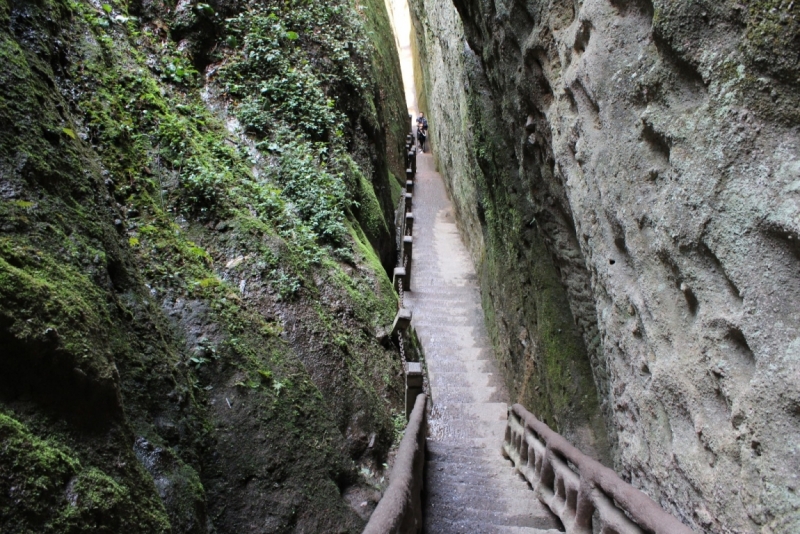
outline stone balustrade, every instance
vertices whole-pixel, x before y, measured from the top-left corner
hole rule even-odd
[[[389,486],[372,514],[363,534],[400,534],[419,533],[422,528],[422,507],[421,494],[423,487],[423,470],[425,461],[426,419],[426,394],[417,395],[405,432],[398,449],[391,475]]]
[[[622,480],[615,472],[582,453],[520,405],[516,404],[509,409],[503,452],[514,464],[516,469],[531,485],[537,497],[560,518],[568,534],[691,534],[691,530],[665,511],[645,494]]]
[[[399,231],[401,238],[399,252],[399,265],[394,270],[393,283],[398,295],[398,310],[392,328],[392,337],[397,340],[405,366],[406,394],[406,414],[408,421],[404,436],[399,446],[388,487],[364,530],[364,534],[404,534],[421,532],[422,527],[422,509],[421,494],[423,487],[423,470],[425,459],[425,442],[427,430],[426,413],[426,396],[423,392],[424,384],[424,373],[421,362],[406,362],[404,341],[412,319],[412,312],[405,307],[403,293],[410,288],[411,276],[414,216],[412,210],[414,181],[416,173],[416,151],[413,136],[409,135],[406,141],[406,151],[407,179],[402,208],[403,214]]]

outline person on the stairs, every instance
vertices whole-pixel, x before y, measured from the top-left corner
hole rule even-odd
[[[419,146],[423,153],[425,152],[425,144],[427,136],[427,134],[425,130],[420,126],[418,126],[417,134],[417,138]]]
[[[428,124],[423,112],[421,112],[417,120],[417,137],[421,151],[425,152],[425,141],[427,140],[428,128]]]

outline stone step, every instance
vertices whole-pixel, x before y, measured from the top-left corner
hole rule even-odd
[[[412,324],[420,335],[429,337],[431,343],[439,347],[448,349],[459,355],[461,351],[470,349],[477,350],[485,349],[491,351],[491,345],[481,343],[473,328],[469,326],[457,326],[451,325],[445,328],[435,321],[427,323],[420,317],[417,311],[412,308],[414,315]],[[464,358],[469,359],[470,355],[465,353]]]
[[[415,278],[412,272],[412,289],[404,294],[412,301],[423,307],[440,308],[444,305],[447,305],[457,309],[462,306],[472,310],[480,309],[480,305],[476,302],[476,295],[464,294],[464,288],[454,288],[462,291],[446,290],[435,290],[427,287],[428,281],[422,281],[418,278]]]
[[[427,517],[426,522],[425,534],[558,534],[564,532],[560,529],[550,528],[523,527],[519,526],[499,525],[483,521],[461,520],[457,519],[453,520],[437,517]]]
[[[469,387],[457,386],[431,386],[430,390],[431,396],[431,403],[435,406],[437,403],[442,402],[446,399],[449,403],[456,402],[467,403],[482,402],[493,403],[502,401],[504,397],[496,387],[487,387],[478,389]]]
[[[428,463],[439,462],[443,463],[452,462],[457,464],[464,463],[468,463],[472,461],[491,462],[495,465],[506,466],[510,469],[513,469],[513,464],[502,456],[501,450],[502,442],[496,443],[494,447],[479,447],[461,444],[455,447],[453,443],[444,443],[438,440],[428,438],[426,442],[426,460]]]
[[[439,422],[430,426],[430,436],[434,439],[450,439],[466,445],[470,445],[490,450],[494,452],[498,450],[503,438],[505,430],[505,424],[493,424],[485,423],[479,426],[486,426],[489,428],[477,428],[478,425],[474,423],[470,425],[450,425],[446,423]]]
[[[454,301],[450,299],[434,303],[428,302],[416,304],[417,309],[421,312],[421,316],[430,318],[441,317],[447,317],[448,322],[455,319],[474,321],[474,315],[482,313],[480,308],[475,307],[467,300],[463,300]]]
[[[485,506],[480,502],[470,499],[465,499],[456,503],[438,503],[432,500],[428,504],[426,511],[452,520],[467,521],[471,524],[480,523],[488,523],[498,526],[507,526],[528,527],[544,529],[555,529],[559,527],[559,522],[549,510],[544,510],[533,507],[514,510],[495,503],[491,506]]]
[[[454,402],[439,406],[434,404],[432,408],[432,414],[439,420],[454,424],[470,425],[478,421],[483,422],[488,422],[492,424],[500,422],[505,426],[505,422],[507,419],[507,404],[503,402],[466,402],[458,403]]]
[[[435,294],[431,294],[429,290],[418,287],[416,289],[406,292],[406,296],[412,300],[419,303],[419,306],[432,310],[448,312],[450,311],[457,312],[464,310],[473,312],[481,310],[481,305],[475,301],[474,295],[465,295],[463,291],[455,292],[444,292]],[[419,286],[419,280],[412,280],[412,282],[417,282]]]
[[[428,368],[434,367],[438,375],[447,375],[451,373],[486,374],[492,376],[496,376],[502,380],[502,376],[496,368],[496,364],[490,360],[479,360],[463,361],[454,359],[445,361],[428,362]]]
[[[483,319],[482,304],[478,280],[468,251],[461,241],[443,182],[434,171],[432,155],[423,154],[417,158],[418,170],[414,202],[415,228],[411,288],[406,294],[406,305],[414,310],[413,325],[425,350],[430,388],[429,436],[427,440],[425,532],[433,534],[544,534],[557,523],[503,457],[500,450],[505,432],[508,395],[494,359],[493,351]]]
[[[447,365],[453,363],[483,362],[490,361],[494,363],[490,347],[472,346],[467,346],[457,341],[450,342],[446,339],[437,338],[433,342],[429,342],[425,349],[426,358],[429,362],[429,366],[436,367],[440,364]],[[417,329],[417,333],[423,342],[428,338],[433,337],[423,330]]]
[[[472,296],[480,296],[480,290],[477,283],[473,287],[460,286],[451,286],[444,283],[436,286],[427,287],[423,290],[418,291],[428,297],[442,295],[446,295],[461,298],[466,298]],[[439,280],[444,281],[448,278],[434,274],[424,272],[423,269],[418,269],[416,273],[430,280]],[[414,263],[416,267],[424,267],[416,261]],[[433,267],[436,268],[435,264]]]
[[[435,367],[440,364],[448,364],[462,362],[494,361],[492,350],[490,347],[478,345],[471,338],[460,335],[447,336],[442,334],[441,330],[429,330],[424,327],[418,328],[414,325],[418,335],[423,344],[427,343],[425,352],[426,358]]]
[[[417,277],[412,276],[412,289],[418,292],[437,292],[433,295],[444,295],[448,296],[454,293],[441,293],[438,291],[446,291],[463,290],[463,293],[470,292],[479,292],[475,283],[468,280],[456,278],[422,279],[418,273]]]
[[[425,301],[432,301],[441,296],[463,299],[469,298],[473,303],[480,303],[480,290],[478,284],[453,284],[451,279],[425,273],[423,266],[416,262],[412,269],[416,270],[417,275],[413,281],[422,282],[424,283],[410,291],[416,296],[425,297]],[[427,284],[436,282],[434,286]]]
[[[438,439],[442,440],[446,439],[451,442],[473,448],[477,448],[494,453],[499,453],[498,437],[493,436],[488,438],[472,438],[464,435],[463,433],[457,432],[440,431],[435,435],[430,436],[432,440]]]
[[[551,513],[548,507],[538,499],[528,484],[520,475],[508,472],[493,475],[479,469],[458,473],[439,471],[426,463],[425,475],[427,499],[431,503],[468,505],[471,507],[497,511],[508,510],[520,511],[550,517]]]
[[[492,387],[496,388],[502,386],[502,377],[497,373],[488,372],[480,373],[472,373],[461,371],[444,371],[441,367],[437,365],[435,371],[429,373],[429,383],[434,387],[441,387],[449,385],[463,385],[477,388],[488,387]]]
[[[416,270],[418,279],[437,281],[439,285],[433,285],[425,290],[436,293],[451,291],[452,292],[460,288],[464,288],[469,291],[478,291],[478,281],[467,276],[455,276],[449,277],[442,274],[444,273],[430,273],[424,272],[430,269],[438,269],[440,262],[438,259],[435,261],[424,260],[419,257],[418,250],[414,250],[414,264],[412,268]]]
[[[470,480],[468,475],[450,475],[439,472],[426,474],[425,480],[431,483],[428,493],[430,502],[446,501],[452,503],[469,502],[472,507],[491,509],[498,511],[506,510],[510,507],[527,512],[543,514],[549,516],[549,511],[545,505],[541,503],[530,488],[524,481],[511,478],[502,497],[493,495],[489,498],[490,493],[489,484],[494,482],[493,477],[486,476],[482,484],[476,480],[469,482],[462,482],[462,480]],[[435,484],[447,484],[448,486],[435,486]]]
[[[455,359],[468,360],[473,359],[482,352],[493,359],[493,350],[490,344],[482,342],[480,334],[469,330],[456,330],[464,327],[451,327],[443,328],[435,323],[424,324],[418,316],[418,312],[414,311],[414,317],[412,324],[420,337],[426,338],[432,349],[445,349],[456,357]]]
[[[442,371],[438,367],[432,372],[429,367],[429,383],[434,387],[445,388],[449,386],[469,387],[478,388],[491,387],[496,388],[502,385],[498,383],[499,378],[493,378],[492,373],[478,374],[473,374],[462,372],[452,372]]]
[[[466,465],[472,462],[481,462],[493,468],[507,468],[512,469],[514,466],[513,462],[503,457],[500,444],[491,448],[471,446],[468,445],[457,449],[447,454],[441,454],[433,451],[432,449],[443,442],[429,437],[426,446],[426,461],[433,463],[438,462],[443,464],[451,462],[458,465],[462,464]]]
[[[453,372],[454,366],[464,364],[473,364],[477,365],[489,363],[493,363],[490,358],[483,358],[479,352],[476,357],[466,360],[454,358],[450,351],[438,349],[433,349],[425,352],[427,367],[437,372]]]
[[[434,309],[415,303],[414,307],[418,322],[423,323],[427,326],[441,331],[445,331],[455,327],[464,327],[464,323],[469,323],[470,328],[474,329],[475,332],[480,332],[479,327],[474,324],[474,316],[482,312],[476,309],[454,309],[461,305],[457,303],[445,305],[441,306],[441,309]],[[441,318],[447,316],[447,325],[442,325]],[[407,298],[405,302],[410,302]]]

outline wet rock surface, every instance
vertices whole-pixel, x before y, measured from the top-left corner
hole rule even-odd
[[[583,432],[587,416],[525,390],[548,390],[562,383],[547,372],[548,339],[564,340],[569,328],[542,329],[542,305],[525,292],[524,278],[544,259],[554,267],[556,291],[534,281],[534,291],[568,309],[596,387],[578,387],[564,395],[577,403],[581,394],[596,396],[597,409],[587,406],[583,414],[602,416],[609,435],[609,458],[620,474],[699,532],[792,532],[800,528],[800,500],[797,491],[800,386],[799,373],[800,271],[797,249],[800,227],[797,45],[800,4],[788,2],[659,2],[637,1],[532,2],[457,0],[458,18],[432,2],[415,2],[420,59],[431,64],[423,71],[434,144],[463,232],[481,273],[484,307],[511,393],[586,451],[598,442]]]

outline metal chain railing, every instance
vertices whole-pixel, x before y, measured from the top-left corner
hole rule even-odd
[[[403,279],[399,277],[398,284],[398,309],[402,309],[405,307],[404,304],[404,294]]]
[[[398,228],[402,237],[399,242],[399,250],[398,267],[404,268],[406,275],[398,277],[397,281],[398,303],[398,313],[405,308],[405,293],[404,280],[408,280],[409,257],[405,253],[404,243],[402,238],[411,234],[411,228],[406,223],[405,213],[405,208],[401,207],[404,211],[404,215],[401,224]],[[404,338],[405,334],[405,330],[399,330],[397,334],[398,345],[402,363],[404,368],[407,361]]]
[[[400,331],[398,334],[398,342],[399,350],[401,358],[401,362],[405,368],[407,360],[405,352],[404,339],[404,332]],[[397,309],[404,309],[404,298],[403,281],[401,277],[398,282],[398,292],[399,296],[398,300],[399,308]]]
[[[404,437],[398,449],[389,487],[372,515],[364,533],[375,534],[420,532],[422,524],[422,506],[421,497],[425,456],[425,441],[427,432],[426,415],[427,398],[424,392],[424,376],[421,362],[407,362],[405,338],[411,323],[411,311],[406,309],[405,291],[410,289],[410,264],[412,239],[407,237],[412,236],[413,216],[411,212],[413,189],[413,177],[416,170],[416,151],[412,151],[413,133],[407,137],[407,181],[406,193],[399,208],[403,216],[401,223],[397,225],[398,245],[398,264],[393,274],[398,296],[398,309],[392,329],[392,338],[396,337],[405,377],[406,415],[408,422]],[[413,342],[414,336],[410,334],[409,340]]]
[[[399,334],[398,339],[399,350],[401,358],[401,362],[404,369],[407,362],[407,361],[405,353],[404,341],[403,339],[404,337],[402,333]]]

